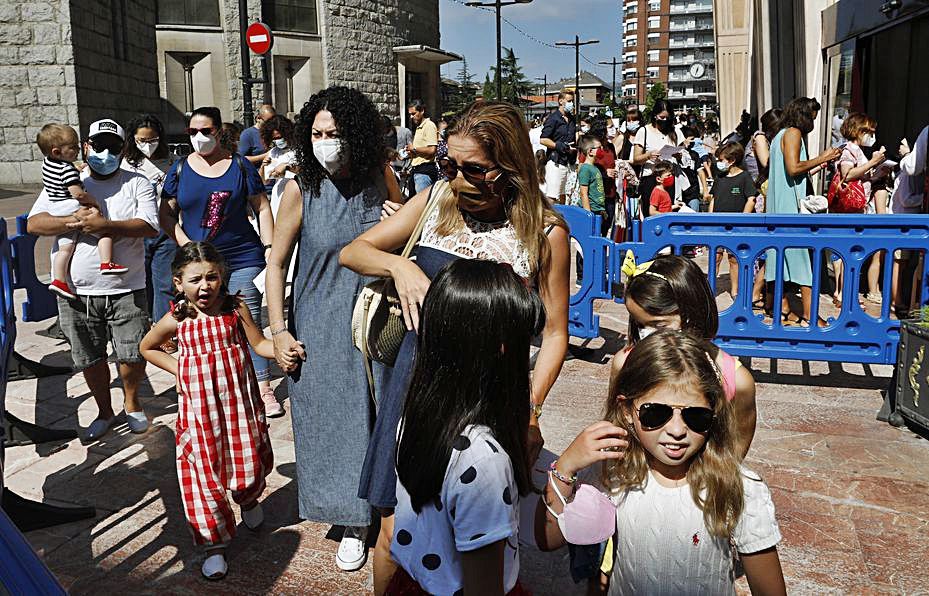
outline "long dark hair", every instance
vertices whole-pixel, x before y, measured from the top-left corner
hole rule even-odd
[[[133,167],[139,167],[146,157],[137,147],[135,141],[135,135],[139,128],[150,128],[154,130],[159,139],[159,143],[149,160],[167,159],[169,153],[168,144],[163,125],[157,117],[148,113],[142,113],[130,122],[126,130],[127,137],[123,149],[122,157]]]
[[[227,266],[224,258],[210,242],[190,242],[177,248],[171,267],[173,278],[180,279],[184,269],[189,264],[202,262],[214,264],[218,266],[224,279],[227,271]],[[187,318],[196,318],[197,310],[193,305],[186,303],[185,296],[179,290],[175,294],[175,305],[171,315],[179,322]],[[239,306],[240,300],[237,296],[229,295],[225,282],[222,284],[223,302],[221,309],[224,312],[231,312]]]
[[[263,123],[260,128],[260,137],[265,147],[270,148],[273,146],[273,142],[272,135],[275,130],[279,132],[282,138],[286,141],[288,145],[292,145],[294,141],[294,125],[287,117],[280,115],[275,115]]]
[[[718,309],[706,276],[692,260],[676,255],[667,255],[656,258],[646,272],[638,274],[630,279],[625,290],[625,299],[630,298],[644,310],[654,316],[664,316],[678,314],[681,319],[681,328],[705,339],[714,339],[718,330]],[[635,344],[639,339],[639,324],[630,316],[629,325],[629,341]]]
[[[352,180],[362,180],[373,176],[381,171],[388,161],[387,149],[383,142],[384,134],[382,118],[370,99],[360,91],[342,86],[333,86],[312,95],[304,105],[296,119],[295,142],[296,158],[300,169],[298,179],[302,188],[318,193],[323,179],[329,175],[315,157],[312,144],[312,128],[316,115],[325,109],[331,113],[342,141],[342,150],[349,154],[349,175]]]
[[[814,113],[821,111],[821,105],[815,98],[800,97],[792,99],[784,108],[779,125],[781,130],[793,127],[799,129],[804,135],[808,134],[813,130],[814,124]]]
[[[479,260],[460,259],[445,267],[432,282],[423,305],[417,357],[405,404],[396,461],[398,478],[410,495],[412,507],[417,512],[440,494],[455,440],[471,425],[485,425],[510,458],[520,496],[530,491],[530,471],[527,459],[527,430],[529,422],[530,382],[528,353],[530,341],[544,326],[545,315],[541,300],[508,265]]]
[[[772,108],[763,113],[759,121],[760,123],[761,130],[769,142],[774,138],[779,130],[778,126],[783,115],[783,111],[779,108]]]

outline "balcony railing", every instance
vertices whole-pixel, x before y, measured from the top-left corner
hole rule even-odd
[[[704,22],[679,22],[671,21],[669,29],[671,31],[713,31],[713,24]]]
[[[670,15],[689,14],[699,14],[712,13],[713,8],[711,3],[676,3],[672,1],[670,5]]]
[[[699,78],[694,77],[687,71],[679,73],[671,72],[668,76],[668,82],[673,83],[686,83],[688,82],[693,83],[711,81],[715,81],[715,70],[709,68],[705,73],[703,77]]]
[[[673,38],[669,40],[669,48],[685,48],[714,46],[716,42],[711,38],[695,38],[682,40]]]

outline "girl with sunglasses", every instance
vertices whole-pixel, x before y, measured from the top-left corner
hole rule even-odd
[[[604,533],[613,535],[611,594],[651,594],[662,593],[707,594],[734,593],[734,554],[738,551],[752,594],[786,594],[776,546],[781,538],[769,489],[757,474],[739,465],[732,406],[725,396],[712,344],[684,333],[661,331],[639,342],[628,356],[627,364],[610,382],[619,392],[609,394],[604,420],[587,427],[552,465],[542,505],[547,509],[543,548],[551,549],[566,543],[589,544],[601,541]],[[578,473],[593,465],[599,468],[598,490],[577,482]]]

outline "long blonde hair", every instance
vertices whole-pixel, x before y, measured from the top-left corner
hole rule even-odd
[[[633,419],[636,415],[633,402],[661,385],[689,391],[697,390],[705,396],[715,414],[713,425],[707,433],[705,445],[692,459],[687,476],[693,500],[703,513],[704,523],[712,535],[729,540],[744,508],[744,494],[739,459],[735,449],[735,429],[731,406],[724,394],[719,370],[714,361],[717,350],[710,342],[679,331],[661,331],[653,334],[635,344],[619,373],[610,382],[622,395],[610,395],[607,401],[605,419],[625,429],[630,440],[625,457],[619,460],[608,460],[603,473],[604,484],[616,491],[639,488],[645,482],[649,468],[645,449],[636,438]]]
[[[532,275],[544,274],[551,260],[551,251],[546,232],[547,227],[554,225],[568,229],[564,219],[551,207],[539,188],[539,176],[527,125],[518,110],[509,103],[478,100],[469,106],[450,130],[447,137],[464,136],[472,138],[482,147],[488,158],[502,170],[507,182],[507,188],[504,192],[504,203],[507,217],[528,254]],[[464,219],[451,192],[440,200],[437,231],[442,236],[452,235],[464,227]]]

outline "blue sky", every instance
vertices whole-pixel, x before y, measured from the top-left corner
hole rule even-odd
[[[573,41],[575,33],[584,39],[599,39],[601,43],[582,47],[581,53],[595,63],[621,57],[621,0],[533,0],[532,4],[508,6],[502,9],[502,15],[528,34],[544,42],[552,44],[556,41]],[[490,67],[495,64],[495,19],[492,11],[464,6],[464,0],[439,0],[441,43],[443,49],[465,56],[476,81],[482,82]],[[527,37],[503,21],[502,26],[502,46],[513,48],[525,74],[531,79],[547,74],[549,82],[574,74],[574,48],[560,49],[547,47]],[[612,77],[612,66],[592,65],[581,57],[580,68],[598,75],[610,85]],[[442,76],[456,79],[461,63],[453,62],[442,67]]]

